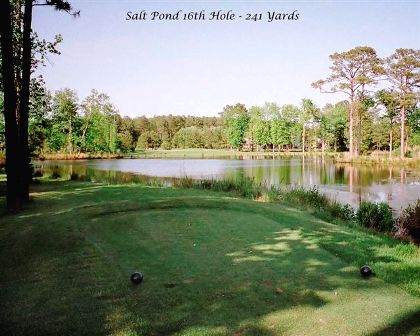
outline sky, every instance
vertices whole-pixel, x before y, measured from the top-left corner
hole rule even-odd
[[[45,77],[47,88],[53,91],[68,87],[76,91],[81,102],[94,89],[109,95],[111,101],[123,116],[185,115],[206,116],[217,116],[224,106],[240,102],[249,107],[270,102],[299,105],[302,98],[311,98],[319,107],[345,99],[339,94],[323,94],[312,88],[310,84],[329,75],[329,55],[359,46],[374,47],[380,57],[390,56],[397,48],[420,49],[420,1],[158,1],[72,0],[72,6],[81,12],[78,18],[43,7],[34,7],[33,28],[41,38],[52,40],[55,34],[62,34],[63,42],[58,46],[62,54],[50,56],[47,66],[37,71]],[[151,20],[152,12],[173,14],[180,10],[184,13],[204,11],[207,20]],[[289,13],[299,13],[299,20],[279,20],[268,23],[268,12]],[[232,21],[208,20],[212,11],[233,12],[237,17]],[[138,13],[145,10],[147,16],[145,20],[127,20],[127,12]],[[262,21],[245,21],[246,14],[261,14]]]

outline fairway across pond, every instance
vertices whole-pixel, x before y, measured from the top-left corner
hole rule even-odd
[[[35,201],[25,210],[17,214],[1,214],[0,239],[0,334],[5,335],[87,334],[127,335],[241,335],[415,335],[419,333],[420,307],[418,275],[420,271],[419,249],[402,251],[404,246],[390,238],[355,227],[334,225],[321,220],[304,211],[283,205],[235,198],[232,194],[199,190],[145,187],[137,185],[109,185],[74,182],[40,183],[31,193]],[[365,280],[359,274],[359,263],[369,263],[378,274]],[[135,271],[143,272],[144,278],[140,285],[130,283],[130,275]],[[408,279],[398,274],[407,270],[414,276]]]

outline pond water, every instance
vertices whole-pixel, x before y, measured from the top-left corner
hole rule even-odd
[[[319,190],[342,203],[348,203],[357,208],[361,200],[366,200],[378,202],[386,202],[397,212],[408,204],[420,198],[420,168],[392,168],[380,166],[361,166],[335,163],[330,159],[318,157],[294,157],[278,159],[124,159],[102,160],[52,161],[37,162],[35,166],[44,172],[56,170],[61,176],[75,172],[80,177],[86,176],[100,180],[111,180],[115,182],[129,182],[146,176],[165,177],[189,177],[197,179],[238,179],[244,177],[252,177],[258,182],[262,182],[268,185],[301,185],[308,188],[316,185]]]

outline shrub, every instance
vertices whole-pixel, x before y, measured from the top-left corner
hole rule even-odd
[[[327,196],[319,192],[318,187],[314,186],[310,189],[306,189],[302,186],[298,186],[294,188],[285,192],[284,199],[291,203],[296,203],[301,205],[308,206],[312,207],[316,209],[327,209],[330,205],[330,201]]]
[[[340,218],[344,220],[353,220],[355,217],[355,213],[353,208],[348,204],[342,205],[335,201],[336,202],[333,202],[329,208],[330,213],[333,217]]]
[[[70,176],[70,180],[73,181],[75,181],[79,179],[79,177],[78,173],[74,172],[72,172]]]
[[[60,173],[57,171],[53,171],[50,177],[52,179],[57,179],[61,177]]]
[[[397,220],[395,227],[396,231],[395,236],[399,239],[412,242],[417,245],[420,245],[420,199],[418,199],[415,204],[410,205],[401,212],[401,214]]]
[[[356,214],[357,219],[360,224],[364,226],[378,231],[385,232],[391,231],[393,227],[393,222],[392,213],[391,209],[388,204],[384,203],[374,203],[366,201],[362,201],[358,210]]]

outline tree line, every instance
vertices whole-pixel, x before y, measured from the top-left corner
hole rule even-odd
[[[29,117],[29,150],[33,157],[41,157],[46,154],[61,153],[72,155],[83,153],[128,153],[140,149],[157,149],[196,148],[221,149],[229,148],[250,151],[268,150],[273,151],[293,150],[298,151],[325,151],[344,152],[349,150],[350,138],[349,127],[350,123],[351,103],[346,100],[319,108],[309,99],[302,99],[300,105],[286,104],[282,105],[272,102],[259,106],[248,107],[240,103],[226,106],[218,117],[207,117],[168,115],[150,117],[142,116],[131,118],[127,116],[121,116],[107,94],[92,90],[90,95],[79,101],[76,91],[67,88],[59,90],[52,94],[42,85],[35,90],[36,94],[31,95]],[[375,93],[369,101],[369,107],[364,111],[360,124],[356,124],[355,133],[360,134],[361,138],[358,144],[360,153],[368,153],[375,150],[388,150],[391,154],[394,149],[399,147],[401,126],[398,117],[398,102],[388,90],[382,89]],[[419,109],[414,106],[406,111],[405,143],[410,147],[420,145]],[[0,118],[0,133],[4,126],[4,119]]]
[[[131,118],[127,116],[121,116],[107,94],[92,90],[90,94],[80,101],[75,90],[67,88],[59,90],[52,94],[44,87],[40,87],[30,99],[29,128],[29,146],[32,157],[41,157],[45,154],[60,153],[75,155],[82,153],[124,153],[133,152],[136,148],[144,149],[199,148],[223,148],[227,145],[220,117],[176,116],[172,115],[148,117],[142,116]],[[4,127],[4,119],[0,118],[0,132]],[[2,100],[0,95],[0,109],[2,104]]]

